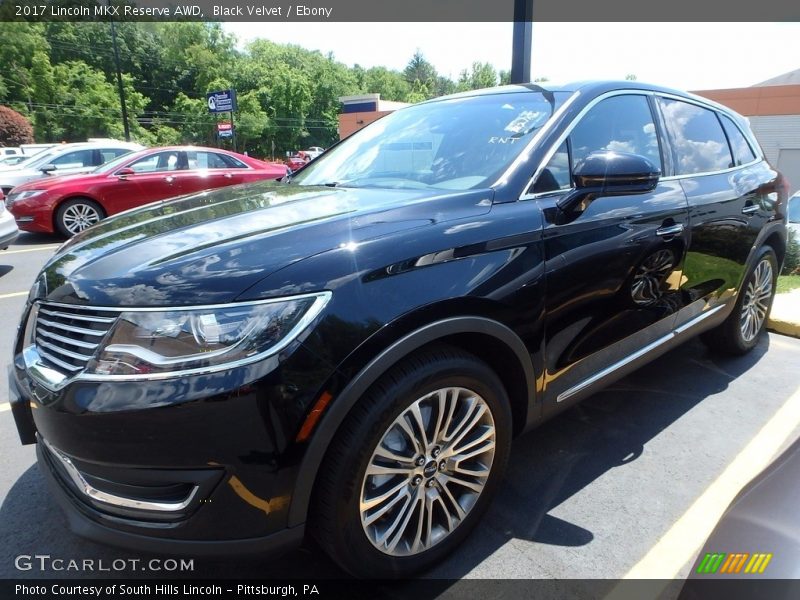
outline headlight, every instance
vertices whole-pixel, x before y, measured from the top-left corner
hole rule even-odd
[[[284,299],[227,305],[168,310],[133,310],[120,313],[104,342],[87,366],[86,375],[146,376],[157,374],[207,372],[253,362],[279,351],[296,338],[320,312],[331,297],[330,291]]]
[[[34,190],[29,190],[18,192],[19,193],[11,192],[8,196],[7,201],[9,205],[19,201],[31,198],[44,193],[45,190],[40,190],[36,189]]]

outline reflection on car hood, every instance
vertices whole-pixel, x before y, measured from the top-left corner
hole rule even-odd
[[[45,266],[46,298],[51,301],[108,306],[143,306],[204,304],[229,302],[264,277],[289,264],[351,242],[359,242],[402,230],[485,213],[491,208],[491,189],[471,191],[352,189],[288,185],[267,181],[200,193],[131,210],[104,221],[68,241]]]

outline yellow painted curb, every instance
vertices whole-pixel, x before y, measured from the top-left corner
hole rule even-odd
[[[771,317],[767,325],[768,329],[774,332],[794,337],[800,338],[800,323],[787,320],[780,318],[773,318]]]

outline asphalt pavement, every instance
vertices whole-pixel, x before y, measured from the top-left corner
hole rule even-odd
[[[718,485],[734,464],[756,467],[798,436],[800,418],[786,409],[795,406],[800,395],[797,367],[800,357],[800,340],[771,333],[746,358],[721,358],[710,354],[700,342],[692,340],[536,430],[516,440],[506,480],[496,500],[474,534],[455,553],[426,576],[438,578],[622,578],[656,550],[664,553],[663,571],[645,576],[668,577],[686,575],[705,536],[730,499]],[[142,558],[137,554],[89,543],[69,532],[36,467],[33,447],[20,445],[8,406],[6,373],[17,323],[28,290],[38,271],[61,240],[24,233],[18,242],[0,255],[0,540],[0,578],[86,577],[93,576],[156,577],[163,574],[132,567],[108,573],[18,569],[18,556],[42,554],[57,558],[106,560]],[[318,578],[343,576],[336,566],[312,544],[279,559],[195,558],[192,576],[232,578]],[[702,499],[704,508],[692,535],[662,551],[663,542]],[[770,432],[769,444],[753,445]],[[680,565],[677,573],[666,565]],[[775,426],[782,432],[776,440]]]

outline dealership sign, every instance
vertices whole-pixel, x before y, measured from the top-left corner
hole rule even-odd
[[[209,112],[214,113],[237,111],[236,93],[234,89],[228,89],[226,90],[211,92],[207,93],[207,104]]]
[[[218,121],[217,126],[218,136],[221,138],[228,137],[232,137],[233,127],[232,123],[229,121]]]

